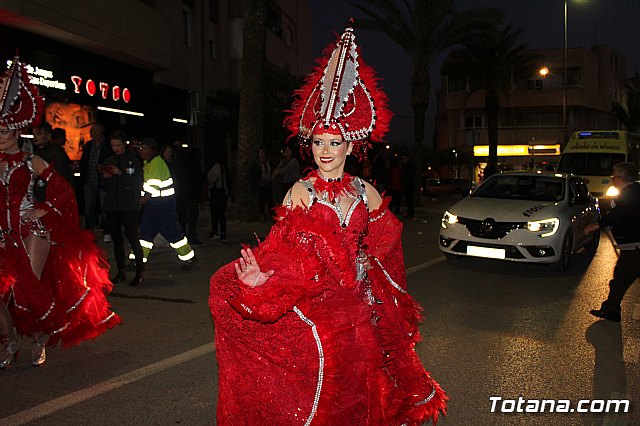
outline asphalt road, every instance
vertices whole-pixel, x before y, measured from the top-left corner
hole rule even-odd
[[[440,215],[454,200],[426,200],[417,211],[417,219],[406,221],[403,238],[410,291],[426,312],[421,328],[423,340],[416,349],[427,368],[450,395],[449,412],[439,425],[640,425],[640,286],[636,283],[624,300],[622,324],[596,320],[587,313],[605,297],[616,254],[604,236],[593,260],[578,252],[568,272],[559,274],[543,266],[468,259],[446,262],[436,247]],[[213,327],[207,304],[209,275],[238,255],[240,244],[255,241],[253,234],[266,235],[269,224],[229,222],[229,242],[209,241],[195,247],[200,261],[191,271],[182,271],[171,248],[156,248],[148,264],[144,285],[135,289],[119,283],[109,299],[125,323],[95,340],[67,350],[50,349],[45,367],[32,369],[28,360],[29,344],[25,338],[24,358],[0,373],[0,425],[172,425],[215,425],[217,371],[213,341]],[[525,405],[537,399],[569,400],[575,412],[559,413],[499,412],[516,408],[519,396]],[[605,400],[630,399],[631,411],[625,414],[599,413],[579,413],[575,410],[579,400]],[[208,234],[203,216],[201,238]]]

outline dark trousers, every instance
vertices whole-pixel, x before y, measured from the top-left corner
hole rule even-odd
[[[138,215],[137,211],[106,211],[106,217],[112,237],[112,241],[115,259],[118,271],[124,272],[125,262],[125,253],[123,243],[124,243],[122,230],[124,227],[124,234],[128,240],[136,260],[137,272],[141,272],[143,265],[143,254],[139,239]]]
[[[219,226],[219,235],[222,239],[226,237],[226,218],[225,214],[227,199],[226,191],[224,189],[212,188],[210,190],[210,205],[211,227],[211,232],[217,235]]]
[[[414,201],[415,189],[414,187],[412,187],[405,189],[404,194],[404,195],[406,199],[407,209],[407,217],[409,218],[413,218],[415,214],[415,205]]]
[[[389,190],[391,197],[391,201],[389,205],[389,210],[390,210],[394,213],[399,214],[400,212],[401,203],[403,192],[401,189],[392,189],[390,190]]]
[[[198,200],[180,197],[176,197],[177,207],[177,212],[180,225],[187,238],[197,238],[197,223],[199,212]]]
[[[602,303],[601,309],[617,313],[620,313],[622,300],[626,292],[631,285],[640,275],[640,248],[633,250],[621,250],[618,260],[614,269],[613,278],[609,284],[609,294],[607,300]]]
[[[266,208],[267,214],[270,214],[270,210],[273,206],[273,194],[271,186],[266,187],[260,186],[258,189],[258,207],[259,215],[265,214],[265,206]]]

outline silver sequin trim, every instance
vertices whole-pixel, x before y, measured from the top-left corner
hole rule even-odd
[[[72,311],[77,308],[80,303],[85,299],[91,289],[89,288],[87,288],[85,292],[75,304],[69,308],[66,312],[68,314]]]
[[[41,321],[48,317],[52,311],[55,306],[55,300],[53,300],[49,308],[45,314],[36,320]]]
[[[70,324],[69,322],[62,327],[50,333],[52,335],[56,334],[66,329]]]
[[[107,322],[116,315],[113,312],[102,321],[97,324],[100,325],[101,325]]]
[[[432,390],[429,396],[423,400],[415,404],[415,406],[418,406],[423,405],[427,403],[435,396],[436,390],[433,380],[429,379],[431,380],[432,388]]]
[[[385,209],[382,213],[377,216],[369,218],[369,222],[373,222],[378,220],[382,218],[386,213],[389,210]]]
[[[324,366],[324,354],[322,344],[317,331],[316,325],[309,319],[294,305],[293,310],[299,316],[301,320],[311,327],[314,338],[318,349],[319,361],[318,382],[311,412],[305,423],[305,426],[310,425],[316,413],[323,384]]]
[[[407,291],[401,288],[391,277],[382,265],[378,258],[374,256],[372,256],[378,264],[389,282],[395,288],[401,292],[406,294],[408,292]]]

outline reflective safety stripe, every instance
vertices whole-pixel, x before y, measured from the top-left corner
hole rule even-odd
[[[184,238],[174,243],[170,243],[171,247],[175,249],[178,249],[188,244],[188,241],[186,237],[184,237]]]
[[[173,185],[173,179],[171,178],[164,180],[157,179],[151,178],[152,179],[148,179],[145,183],[156,187],[159,189],[166,188],[172,185]]]
[[[173,187],[173,180],[170,176],[167,180],[163,180],[151,178],[144,182],[143,186],[143,190],[151,195],[152,198],[160,197],[164,197],[171,196],[175,194],[175,190]]]
[[[185,255],[178,255],[178,258],[182,261],[187,261],[191,259],[195,256],[195,253],[192,249],[190,252]]]
[[[151,242],[144,240],[141,239],[140,242],[141,246],[148,249],[152,249],[153,247],[153,242]]]

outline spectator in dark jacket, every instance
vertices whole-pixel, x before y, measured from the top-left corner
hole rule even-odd
[[[72,182],[70,160],[63,148],[52,143],[52,128],[50,124],[43,121],[39,127],[33,128],[34,140],[33,138],[34,153],[44,159],[47,163],[52,164],[55,171],[67,180],[71,184]],[[44,182],[39,182],[34,191],[35,195],[38,200],[44,200],[46,189]]]
[[[616,322],[621,321],[621,302],[626,292],[631,285],[640,275],[640,184],[638,184],[638,168],[632,163],[619,163],[613,166],[612,184],[620,191],[614,207],[605,214],[597,224],[590,224],[585,227],[585,233],[590,233],[606,226],[610,226],[620,254],[613,273],[613,278],[609,283],[609,296],[601,305],[601,309],[589,311],[594,316]]]
[[[143,170],[139,159],[126,149],[126,136],[124,132],[118,130],[111,133],[110,138],[110,144],[115,154],[104,161],[101,168],[101,185],[105,192],[104,203],[104,209],[108,225],[112,235],[114,255],[117,267],[117,272],[111,281],[115,283],[125,280],[125,256],[122,231],[123,228],[136,260],[136,275],[130,283],[131,286],[139,285],[142,281],[143,263],[143,254],[139,239],[139,230],[137,217],[143,183]]]
[[[108,141],[105,140],[105,131],[103,123],[94,123],[90,130],[91,140],[84,145],[80,168],[83,181],[83,188],[85,211],[85,228],[92,230],[98,225],[98,217],[102,220],[105,242],[111,242],[111,237],[106,224],[102,209],[102,205],[104,197],[104,191],[99,188],[99,174],[104,160],[114,154]]]
[[[201,200],[205,179],[205,175],[200,164],[197,151],[194,147],[184,146],[182,140],[178,140],[173,143],[174,158],[171,170],[176,190],[176,206],[179,222],[190,244],[195,245],[202,244],[197,235],[197,224],[199,213],[199,203]]]

